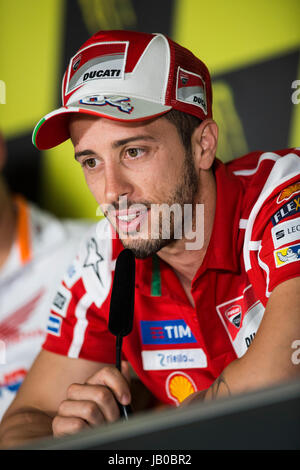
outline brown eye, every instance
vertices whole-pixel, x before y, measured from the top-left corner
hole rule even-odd
[[[130,148],[126,150],[127,157],[128,157],[133,159],[138,158],[142,156],[144,152],[141,148]]]
[[[132,149],[128,149],[128,155],[132,158],[137,157],[138,155],[138,149],[134,148],[130,148]]]
[[[84,166],[85,164],[88,168],[92,168],[91,169],[96,167],[96,160],[94,158],[90,158],[86,160],[85,159]]]

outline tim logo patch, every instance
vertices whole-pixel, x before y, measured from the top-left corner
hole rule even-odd
[[[201,108],[206,115],[207,113],[207,105],[205,83],[201,76],[185,70],[179,67],[177,75],[176,98],[177,100],[185,103],[192,104]]]
[[[276,267],[281,267],[293,262],[300,261],[300,244],[295,244],[287,247],[282,248],[274,251],[274,254]]]
[[[190,328],[182,318],[177,320],[155,321],[141,321],[141,327],[142,343],[145,345],[156,344],[182,344],[195,343],[196,340]]]

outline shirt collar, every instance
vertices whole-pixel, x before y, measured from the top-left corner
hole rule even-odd
[[[216,158],[213,167],[216,183],[216,208],[214,221],[211,238],[202,264],[196,275],[196,278],[207,269],[214,269],[235,272],[239,271],[239,262],[237,250],[237,239],[242,203],[242,182],[230,171],[226,165]]]

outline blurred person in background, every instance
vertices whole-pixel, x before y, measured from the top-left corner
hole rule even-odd
[[[59,220],[52,215],[40,209],[20,195],[11,194],[2,174],[7,152],[4,137],[0,133],[0,332],[1,350],[0,373],[0,421],[7,407],[13,399],[33,361],[39,351],[47,330],[52,331],[56,324],[47,324],[48,318],[49,306],[53,300],[61,305],[65,299],[55,295],[58,282],[75,255],[81,238],[92,222],[87,221]]]

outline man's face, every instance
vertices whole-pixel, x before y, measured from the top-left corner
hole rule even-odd
[[[174,241],[177,225],[182,225],[184,221],[175,218],[168,208],[174,204],[180,207],[193,202],[198,188],[198,178],[191,155],[187,155],[175,126],[164,117],[141,123],[124,123],[103,118],[82,116],[72,117],[70,124],[70,132],[75,151],[75,157],[82,166],[88,186],[104,213],[118,233],[124,246],[133,250],[136,256],[142,258],[151,255]],[[165,233],[162,220],[170,218],[170,231]]]

